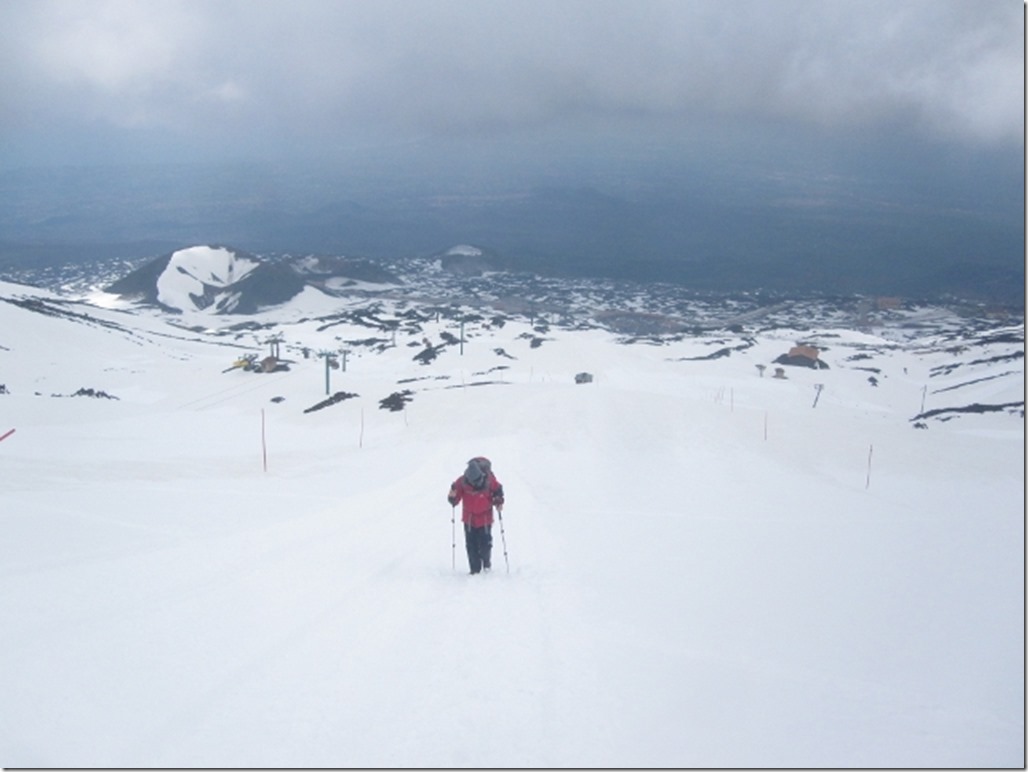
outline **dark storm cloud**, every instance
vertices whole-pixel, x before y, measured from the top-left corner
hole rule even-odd
[[[759,125],[764,120],[847,130],[898,124],[928,136],[987,143],[1020,143],[1023,133],[1023,7],[1009,0],[823,2],[819,0],[636,0],[629,2],[438,0],[431,2],[227,2],[131,2],[9,0],[0,7],[0,130],[9,135],[164,131],[189,141],[217,141],[245,134],[255,139],[364,137],[384,134],[396,139],[471,134],[483,136],[611,124],[629,118],[637,122],[712,119]]]

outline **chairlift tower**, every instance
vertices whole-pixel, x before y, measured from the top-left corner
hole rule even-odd
[[[266,340],[270,347],[269,355],[276,359],[280,359],[280,344],[284,339],[283,333],[277,333]]]
[[[824,384],[819,383],[814,385],[816,393],[814,401],[812,407],[816,408],[819,399],[822,392],[824,388]]]
[[[330,386],[330,370],[333,364],[338,365],[338,361],[336,359],[336,352],[325,350],[320,350],[317,355],[325,359],[325,391],[326,395],[330,395],[331,391]]]

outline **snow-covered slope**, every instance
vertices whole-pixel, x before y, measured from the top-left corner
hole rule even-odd
[[[194,247],[173,252],[165,271],[158,278],[156,285],[158,301],[165,306],[179,310],[208,307],[217,292],[240,281],[258,267],[259,263],[224,248]]]
[[[793,309],[807,326],[776,322],[776,310],[706,333],[629,336],[602,325],[583,299],[572,315],[532,316],[393,298],[354,298],[303,312],[301,300],[245,319],[107,309],[26,287],[0,286],[0,464],[4,503],[0,518],[0,679],[8,709],[0,723],[0,766],[484,767],[1019,766],[1024,758],[1024,527],[1023,321],[967,320],[933,307],[882,314],[857,331],[817,305]],[[494,572],[470,578],[445,491],[469,457],[488,455],[508,495],[502,526],[495,529]],[[778,366],[774,361],[798,344],[816,347],[827,369]],[[276,366],[265,372],[235,365],[242,355],[265,359],[277,349]]]

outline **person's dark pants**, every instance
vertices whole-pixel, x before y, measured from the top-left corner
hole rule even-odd
[[[465,524],[465,538],[470,570],[472,574],[478,573],[484,568],[488,570],[491,566],[491,549],[492,545],[491,530],[491,525],[480,527],[475,527]]]

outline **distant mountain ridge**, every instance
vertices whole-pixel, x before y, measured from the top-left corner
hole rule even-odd
[[[341,257],[305,256],[271,261],[231,247],[212,245],[180,249],[157,258],[104,287],[105,292],[174,312],[203,311],[215,314],[253,314],[261,309],[288,302],[310,286],[330,295],[364,283],[379,285],[400,284],[401,280],[390,272],[368,261]]]

